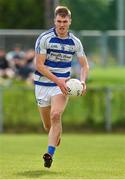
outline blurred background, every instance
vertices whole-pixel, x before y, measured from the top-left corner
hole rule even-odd
[[[53,27],[53,11],[57,5],[66,5],[72,11],[72,23],[70,30],[74,32],[76,36],[80,38],[83,44],[85,52],[87,56],[90,67],[90,72],[87,81],[87,88],[88,90],[86,96],[82,97],[71,98],[63,116],[63,124],[64,132],[76,131],[79,132],[97,131],[102,132],[120,132],[125,130],[125,0],[79,0],[75,1],[71,0],[15,0],[11,1],[7,0],[0,0],[0,133],[9,132],[44,132],[35,100],[34,91],[33,80],[34,64],[33,66],[34,54],[34,48],[36,39],[41,33],[49,28]],[[72,64],[73,68],[72,77],[79,78],[79,65],[75,57]]]

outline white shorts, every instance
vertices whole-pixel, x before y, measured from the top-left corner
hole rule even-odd
[[[38,106],[42,107],[46,107],[51,105],[51,97],[59,94],[63,94],[60,88],[57,86],[52,87],[44,86],[35,85],[35,94]]]

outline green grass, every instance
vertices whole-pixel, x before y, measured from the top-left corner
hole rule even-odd
[[[57,150],[54,158],[53,165],[50,169],[45,169],[41,162],[41,155],[46,151],[47,141],[47,136],[42,134],[40,135],[12,135],[0,135],[0,179],[17,179],[21,178],[26,179],[69,179],[73,178],[76,179],[80,178],[85,179],[108,179],[115,178],[119,179],[121,178],[125,178],[125,135],[99,134],[68,134],[63,134],[62,139],[62,144]]]

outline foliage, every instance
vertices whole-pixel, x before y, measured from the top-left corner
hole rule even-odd
[[[14,0],[10,1],[6,0],[0,0],[0,28],[9,29],[36,29],[43,28],[44,26],[44,0],[41,3],[41,0]]]
[[[116,11],[115,6],[116,8],[115,0],[114,1],[96,0],[79,0],[75,1],[69,0],[60,0],[61,4],[68,6],[71,9],[72,13],[72,19],[73,19],[71,28],[74,30],[105,30],[112,29],[116,28]]]
[[[104,68],[94,68],[90,70],[89,75],[89,79],[90,85],[94,86],[95,87],[99,86],[102,87],[111,87],[116,86],[118,89],[118,86],[123,87],[125,87],[125,67],[106,67]]]
[[[72,17],[73,21],[72,22],[71,29],[76,30],[94,30],[101,30],[116,29],[117,22],[116,19],[116,0],[110,0],[112,1],[106,0],[79,0],[75,1],[71,0],[60,0],[60,4],[68,6],[71,9],[72,13]],[[9,29],[45,29],[46,24],[45,22],[50,20],[45,19],[45,1],[47,0],[9,0],[11,1],[5,0],[0,0],[0,28]],[[50,9],[53,11],[53,8]]]

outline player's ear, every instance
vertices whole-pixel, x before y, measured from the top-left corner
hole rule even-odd
[[[54,19],[54,25],[55,23],[55,17]]]
[[[69,25],[71,25],[72,19],[70,17]]]

